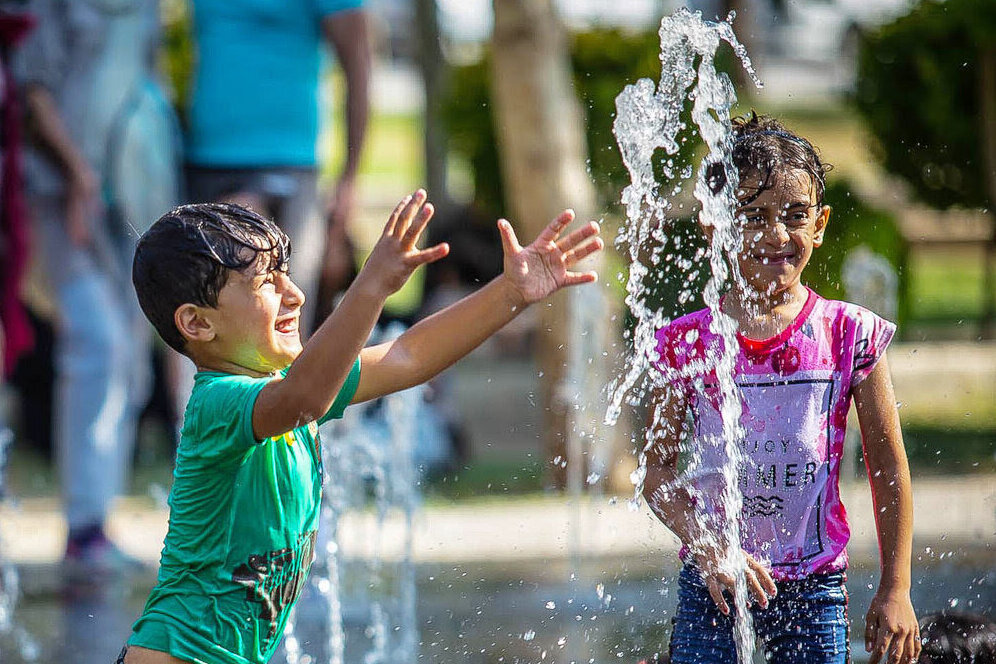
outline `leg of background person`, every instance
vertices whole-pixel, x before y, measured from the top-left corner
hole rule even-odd
[[[66,236],[63,218],[64,203],[59,197],[34,197],[31,202],[39,248],[43,256],[46,275],[53,288],[58,311],[55,363],[56,375],[54,429],[57,464],[70,534],[66,554],[74,560],[99,567],[126,562],[104,536],[103,528],[112,499],[121,491],[124,474],[125,450],[132,450],[134,428],[126,425],[132,401],[130,397],[131,353],[129,318],[121,294],[123,286],[111,278],[90,251],[76,247]]]
[[[294,281],[304,291],[306,298],[300,321],[302,340],[306,340],[314,328],[314,321],[318,300],[319,281],[325,246],[325,228],[317,190],[317,173],[308,169],[279,174],[292,178],[294,186],[284,188],[288,195],[279,198],[282,202],[279,209],[273,211],[276,221],[290,238],[292,247],[291,274]],[[268,185],[265,179],[263,185]]]

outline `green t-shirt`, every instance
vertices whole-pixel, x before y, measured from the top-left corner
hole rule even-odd
[[[264,664],[270,659],[282,635],[288,615],[300,593],[313,559],[321,503],[322,465],[317,424],[340,417],[357,389],[361,366],[358,358],[328,413],[317,421],[261,442],[254,439],[251,421],[255,398],[270,379],[211,372],[198,372],[185,414],[169,501],[170,509],[169,527],[163,548],[158,579],[128,643],[160,651],[197,664]]]

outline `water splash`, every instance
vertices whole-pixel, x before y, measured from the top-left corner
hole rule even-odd
[[[0,537],[0,651],[2,651],[2,643],[6,640],[12,641],[20,654],[23,661],[33,662],[38,660],[40,648],[29,633],[15,621],[14,614],[19,594],[19,578],[16,567],[3,558],[3,541]],[[13,441],[12,431],[0,424],[0,505],[7,502],[6,488],[4,482],[8,447]]]
[[[716,23],[703,21],[700,14],[681,9],[662,20],[660,31],[662,72],[658,86],[646,78],[626,87],[618,97],[614,131],[632,183],[621,193],[627,216],[616,243],[627,248],[630,261],[626,303],[634,317],[633,349],[622,374],[612,385],[606,422],[616,423],[625,404],[639,407],[649,391],[675,380],[686,380],[701,390],[705,375],[716,376],[726,457],[719,507],[722,514],[740,515],[742,498],[737,485],[741,404],[733,376],[737,347],[735,322],[720,310],[720,297],[740,271],[729,269],[743,240],[734,222],[736,171],[731,159],[732,148],[730,111],[737,98],[729,77],[715,68],[716,51],[723,42],[731,46],[754,81],[760,86],[744,47],[736,39],[729,20]],[[693,192],[699,207],[698,223],[711,230],[707,264],[711,274],[702,296],[712,313],[710,331],[724,339],[719,349],[673,370],[674,375],[655,378],[649,368],[657,357],[655,332],[671,321],[668,315],[650,302],[647,284],[665,270],[663,263],[674,263],[683,270],[684,287],[677,296],[680,304],[691,300],[695,261],[681,257],[680,237],[669,237],[684,204],[675,202],[692,171],[679,157],[689,129],[682,117],[690,99],[692,122],[709,151],[700,163]],[[742,553],[737,519],[723,520],[723,532],[715,532],[716,519],[700,513],[704,531],[715,533],[730,555],[723,565],[736,574],[735,605],[747,607],[746,561]],[[735,633],[740,662],[751,662],[753,655],[753,632],[748,611],[737,611]],[[646,474],[646,451],[655,441],[650,439],[640,454],[639,467],[632,477],[637,492],[632,505],[636,508]],[[660,167],[665,183],[658,183],[654,168],[654,156],[662,149],[669,157]],[[709,164],[724,163],[726,178],[710,177]],[[697,451],[692,449],[689,469],[694,472]],[[679,480],[686,487],[689,477],[687,471]],[[673,254],[664,254],[668,246],[675,248]]]
[[[347,409],[343,419],[327,423],[322,429],[325,494],[316,563],[286,633],[284,645],[287,664],[342,664],[349,661],[370,664],[416,660],[418,643],[414,565],[412,557],[414,516],[419,505],[418,478],[413,449],[419,407],[424,398],[424,386],[419,386],[371,403]],[[369,551],[347,551],[343,536],[344,522],[356,518],[368,532],[362,541],[372,544]],[[385,329],[374,342],[397,338],[405,328],[396,324]]]

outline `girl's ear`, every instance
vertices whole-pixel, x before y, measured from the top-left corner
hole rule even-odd
[[[215,339],[216,333],[209,317],[205,316],[203,308],[190,303],[185,303],[177,308],[174,314],[174,322],[178,330],[187,342],[207,342]]]
[[[813,243],[814,247],[819,247],[823,244],[825,230],[829,221],[831,213],[831,207],[825,204],[818,212],[816,220],[815,230],[813,238]]]

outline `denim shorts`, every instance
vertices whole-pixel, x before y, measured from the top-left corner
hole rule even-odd
[[[750,608],[755,631],[763,649],[766,661],[772,664],[848,664],[850,660],[849,643],[848,598],[844,584],[847,576],[842,572],[815,575],[799,581],[776,582],[778,593],[765,610],[755,605]],[[679,599],[670,644],[671,664],[726,664],[737,661],[733,632],[733,617],[720,614],[695,566],[686,565],[679,574]]]

